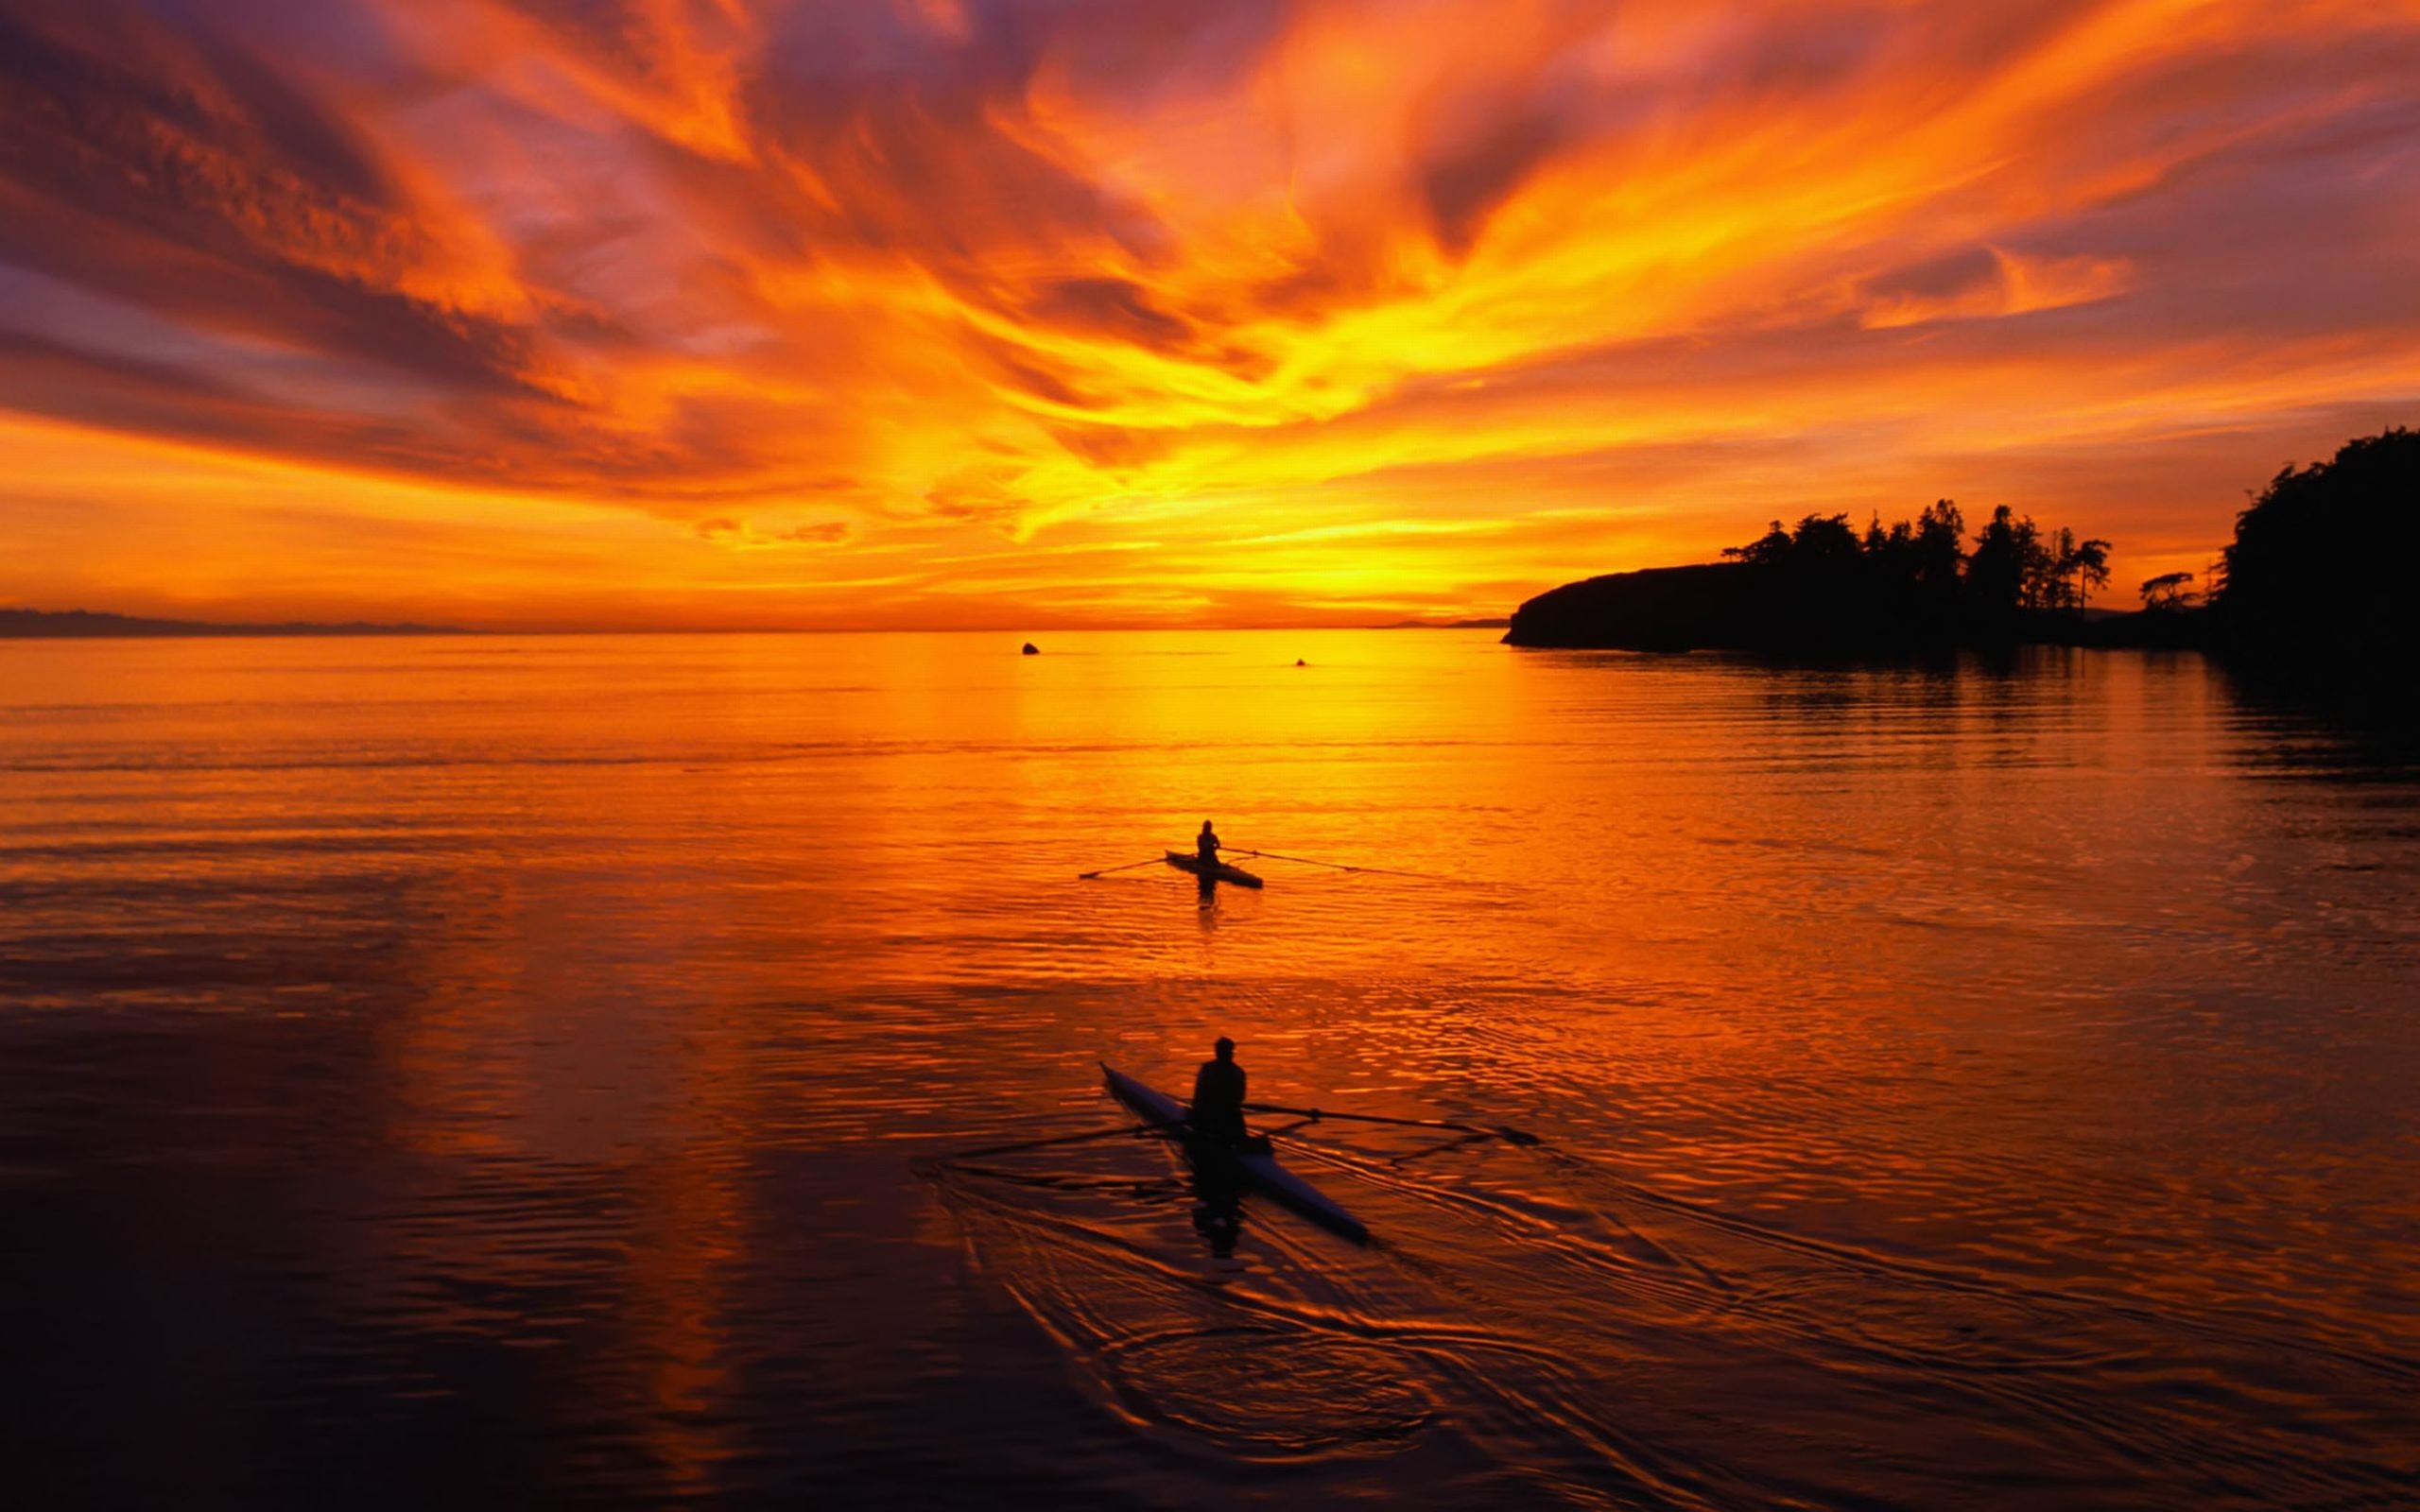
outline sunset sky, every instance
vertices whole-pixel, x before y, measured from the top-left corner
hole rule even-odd
[[[2420,421],[2420,2],[1754,0],[0,0],[0,604],[229,617],[406,618],[526,627],[1340,623],[1490,613],[1575,576],[1709,557],[1777,516],[2003,504],[2116,541],[2118,585],[2210,559],[2250,487],[2357,434]]]

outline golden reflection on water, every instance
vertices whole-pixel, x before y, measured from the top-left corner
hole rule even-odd
[[[516,1485],[677,1493],[786,1486],[814,1466],[846,1485],[1099,1489],[1184,1501],[1195,1484],[1138,1447],[1161,1434],[1346,1487],[1420,1486],[1449,1502],[1590,1487],[1641,1500],[1994,1501],[2043,1475],[2087,1502],[2113,1467],[2212,1504],[2371,1494],[2409,1471],[2414,1193],[2414,790],[2355,742],[2247,704],[2197,659],[2043,652],[2012,670],[1784,670],[1714,660],[1512,652],[1465,632],[1168,633],[1016,638],[943,635],[24,644],[0,658],[0,1030],[39,1075],[0,1097],[22,1194],[51,1184],[166,1234],[136,1256],[73,1224],[6,1277],[64,1318],[97,1304],[67,1277],[232,1275],[288,1304],[233,1355],[211,1408],[278,1442],[251,1404],[300,1397],[376,1459],[393,1401],[482,1400],[493,1434],[539,1445]],[[1115,1125],[1098,1059],[1174,1087],[1223,1031],[1270,1100],[1523,1126],[1546,1142],[1423,1153],[1424,1138],[1321,1126],[1291,1156],[1383,1237],[1355,1253],[1255,1208],[1234,1261],[1206,1254],[1164,1153],[1122,1140],[939,1175],[932,1160],[969,1144]],[[1263,859],[1266,892],[1197,889],[1161,866],[1079,879],[1178,846],[1206,816],[1235,846],[1390,869],[1351,873]],[[132,1334],[36,1357],[91,1394],[159,1362]],[[199,1164],[248,1237],[178,1220],[170,1172]],[[435,1405],[433,1475],[470,1440]]]

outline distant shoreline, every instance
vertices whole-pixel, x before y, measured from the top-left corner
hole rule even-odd
[[[1415,629],[1507,629],[1509,616],[1444,621],[1407,620],[1379,625],[1333,624],[1213,626],[1148,624],[1049,627],[1042,630],[1012,626],[811,626],[554,627],[492,628],[383,622],[212,622],[138,616],[101,611],[0,609],[0,640],[210,639],[453,636],[853,635],[906,634],[1028,635],[1038,633],[1113,634],[1177,632],[1242,633],[1316,632]]]
[[[0,639],[69,640],[104,639],[374,637],[480,634],[484,632],[450,627],[364,622],[328,623],[309,622],[226,623],[154,618],[88,610],[49,611],[9,608],[0,611]]]

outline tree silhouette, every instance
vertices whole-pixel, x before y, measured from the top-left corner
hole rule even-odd
[[[1827,649],[1888,646],[1945,646],[1973,641],[2005,644],[2017,639],[2028,616],[2080,609],[2108,582],[2108,541],[2080,540],[2070,528],[2047,535],[2030,519],[1999,506],[1965,552],[1963,518],[1956,504],[1945,498],[1928,507],[1914,520],[1889,524],[1874,514],[1860,534],[1843,514],[1804,516],[1792,526],[1774,520],[1759,539],[1722,553],[1746,572],[1752,588],[1737,635],[1748,644]]]
[[[2157,576],[2144,581],[2139,590],[2145,610],[2164,612],[2179,610],[2190,607],[2199,600],[2200,594],[2192,588],[2196,575],[2188,571],[2178,571]]]
[[[2283,469],[2238,517],[2214,600],[2225,650],[2240,660],[2293,666],[2315,676],[2369,679],[2408,677],[2411,657],[2420,650],[2420,595],[2412,592],[2409,575],[2420,555],[2420,433],[2399,428],[2348,442],[2328,461]]]
[[[2107,561],[2111,542],[2094,538],[2078,541],[2071,531],[2063,527],[2058,533],[2052,575],[2059,601],[2044,607],[2080,610],[2087,605],[2091,592],[2107,587],[2109,579]]]
[[[2013,637],[2016,618],[2038,591],[2039,535],[2030,519],[2020,521],[2006,505],[1996,507],[1983,527],[1977,533],[1975,546],[1964,566],[1962,606],[1970,630],[1989,640],[2004,641]]]
[[[1791,553],[1792,538],[1778,519],[1770,523],[1767,533],[1756,541],[1742,546],[1722,548],[1721,556],[1753,567],[1767,567],[1782,565],[1787,562]]]

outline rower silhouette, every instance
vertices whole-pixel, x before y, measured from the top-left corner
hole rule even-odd
[[[1219,879],[1219,853],[1222,846],[1209,819],[1205,819],[1197,839],[1197,874],[1200,896],[1205,909],[1214,906],[1217,884]]]
[[[1235,1042],[1223,1036],[1215,1042],[1215,1058],[1203,1062],[1197,1074],[1188,1120],[1196,1134],[1236,1147],[1247,1142],[1243,1108],[1246,1092],[1246,1074],[1234,1060]]]

